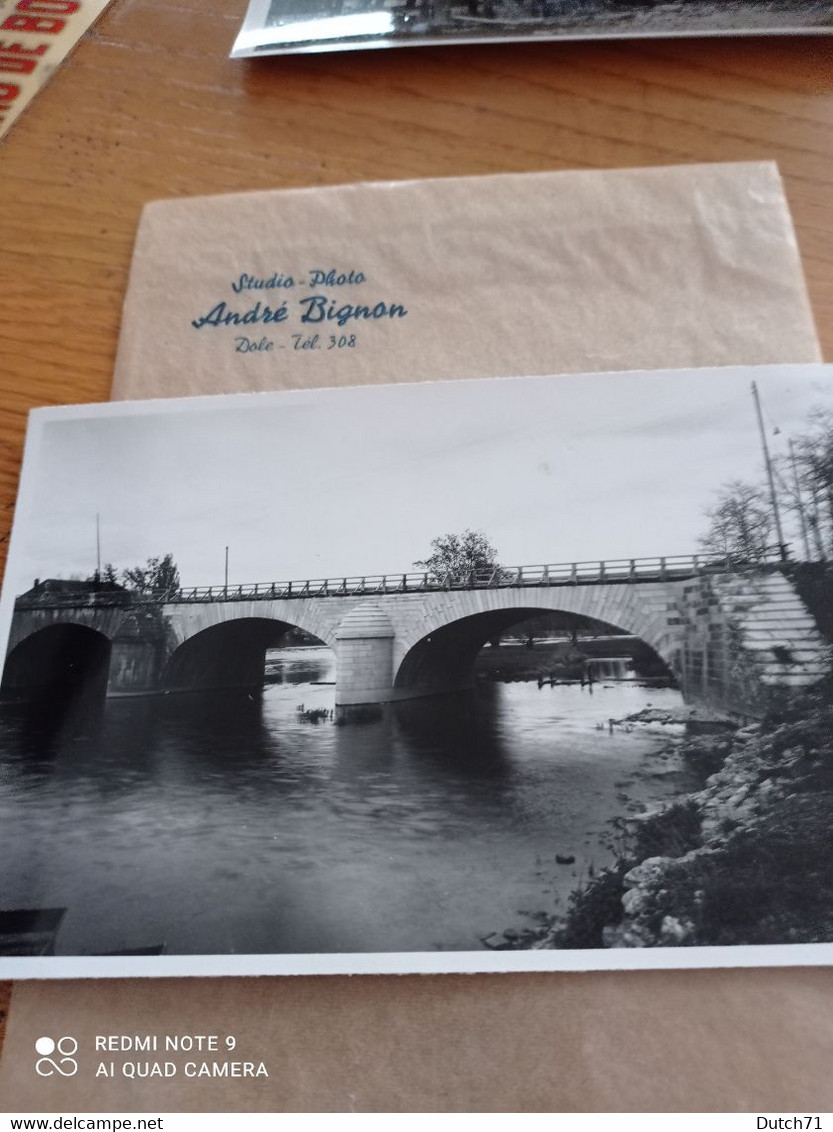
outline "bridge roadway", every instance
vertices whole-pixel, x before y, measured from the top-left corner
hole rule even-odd
[[[343,706],[392,701],[455,691],[471,686],[474,659],[483,644],[519,621],[547,612],[561,612],[567,624],[602,623],[638,636],[662,659],[689,702],[753,716],[763,713],[774,688],[795,689],[814,683],[825,673],[826,647],[786,571],[771,563],[753,568],[708,555],[502,568],[453,579],[418,573],[187,589],[151,598],[106,589],[80,595],[36,588],[16,601],[1,690],[22,695],[86,669],[95,670],[110,695],[262,684],[265,650],[290,628],[300,628],[335,649],[337,663],[336,703]]]
[[[724,555],[700,554],[663,557],[578,561],[566,563],[504,567],[472,570],[456,575],[443,575],[429,571],[398,573],[393,574],[247,584],[232,586],[187,588],[176,591],[177,601],[194,602],[321,596],[349,596],[398,593],[419,593],[456,590],[569,585],[636,583],[690,578],[737,569]],[[765,564],[777,564],[778,558],[774,553],[766,557]]]

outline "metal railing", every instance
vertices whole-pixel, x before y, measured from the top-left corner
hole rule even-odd
[[[362,596],[483,589],[629,583],[683,579],[708,574],[723,573],[777,562],[777,556],[768,556],[764,563],[728,559],[724,556],[698,554],[631,559],[593,560],[565,563],[500,567],[490,570],[471,571],[463,575],[442,575],[428,571],[356,576],[223,586],[185,588],[166,598],[168,602],[176,603]]]
[[[57,593],[18,598],[17,608],[98,606],[126,604],[147,605],[379,595],[484,589],[525,588],[606,584],[635,584],[656,581],[677,580],[777,565],[780,560],[778,553],[774,551],[754,561],[712,554],[701,554],[622,559],[592,560],[551,564],[502,567],[453,575],[443,575],[429,571],[199,587],[188,587],[158,595],[141,595],[130,592],[92,592],[87,595]]]

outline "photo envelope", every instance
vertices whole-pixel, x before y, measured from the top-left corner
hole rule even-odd
[[[824,505],[833,435],[830,367],[807,365],[454,381],[40,409],[32,415],[0,618],[6,658],[0,690],[2,895],[0,976],[475,972],[816,964],[832,959],[829,749],[830,519]]]
[[[550,373],[816,361],[821,359],[787,200],[775,163],[752,162],[639,169],[563,171],[295,189],[152,202],[142,212],[129,277],[112,389],[114,399]]]

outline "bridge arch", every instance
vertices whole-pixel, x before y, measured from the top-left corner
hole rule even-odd
[[[38,628],[19,639],[8,652],[2,676],[2,698],[40,703],[58,700],[101,698],[106,694],[112,647],[112,641],[106,633],[77,621],[64,619]]]
[[[185,691],[224,688],[250,688],[263,685],[266,650],[279,644],[289,631],[301,627],[290,622],[267,616],[237,616],[209,625],[188,635],[170,654],[160,676],[160,686],[165,691]],[[309,634],[322,644],[326,643],[313,634]]]
[[[190,638],[207,629],[236,621],[261,620],[281,623],[289,628],[301,629],[332,648],[338,623],[343,613],[338,607],[338,599],[328,601],[311,598],[238,600],[189,603],[167,603],[164,609],[172,645],[178,648]]]
[[[586,590],[563,588],[537,591],[521,590],[480,591],[475,594],[460,595],[460,601],[447,601],[433,609],[425,609],[420,630],[401,640],[393,684],[398,697],[427,695],[471,686],[475,658],[486,642],[524,620],[547,613],[562,613],[568,623],[592,622],[605,624],[639,638],[674,676],[678,676],[679,644],[668,632],[667,622],[634,594],[634,586],[609,587],[614,593],[590,595]]]

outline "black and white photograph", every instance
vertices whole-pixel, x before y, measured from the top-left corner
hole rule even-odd
[[[461,0],[251,0],[231,57],[255,55],[476,42],[705,36],[712,35],[826,33],[833,31],[833,4],[828,0]]]
[[[5,659],[0,698],[0,978],[102,974],[481,971],[825,963],[833,961],[831,637],[833,633],[833,390],[830,367],[812,365],[453,381],[47,408],[32,413],[0,616]]]

